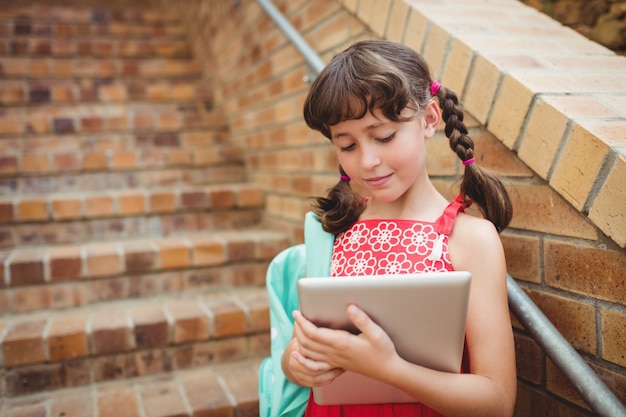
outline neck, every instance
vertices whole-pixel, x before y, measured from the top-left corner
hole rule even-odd
[[[413,220],[434,221],[440,216],[444,208],[447,206],[448,202],[434,186],[430,180],[418,187],[414,186],[398,199],[390,202],[377,200],[373,198],[369,201],[365,210],[360,217],[361,220],[386,218],[387,219],[402,219]]]

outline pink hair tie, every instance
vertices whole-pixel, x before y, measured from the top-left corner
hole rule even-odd
[[[463,165],[467,165],[466,166],[471,164],[475,162],[475,158],[471,157],[473,158],[468,159],[463,161]]]
[[[436,81],[432,81],[430,88],[430,95],[432,96],[436,96],[438,93],[441,87],[441,85],[440,83]]]
[[[340,175],[340,179],[345,181],[350,182],[351,179],[349,179],[351,178],[345,175]]]

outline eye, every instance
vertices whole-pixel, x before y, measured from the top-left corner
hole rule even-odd
[[[341,153],[342,152],[349,152],[353,150],[354,150],[356,145],[354,143],[344,147],[339,147]]]
[[[386,137],[382,138],[378,138],[376,139],[378,142],[385,143],[389,142],[395,137],[396,133],[397,132],[395,132],[390,135]]]

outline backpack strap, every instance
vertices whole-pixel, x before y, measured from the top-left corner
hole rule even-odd
[[[305,218],[304,238],[306,249],[306,258],[307,276],[312,277],[321,277],[330,275],[330,266],[335,236],[323,230],[319,217],[314,212],[307,212]]]

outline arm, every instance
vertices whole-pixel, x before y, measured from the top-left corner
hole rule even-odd
[[[459,216],[449,243],[453,263],[456,270],[469,270],[473,275],[466,330],[466,341],[470,356],[470,374],[454,374],[436,371],[406,362],[398,356],[388,336],[359,309],[349,307],[348,314],[354,323],[363,333],[357,336],[316,327],[297,312],[295,329],[302,357],[364,374],[391,384],[407,392],[419,401],[449,417],[462,416],[509,416],[513,414],[516,390],[514,346],[506,293],[506,269],[503,251],[499,237],[494,227],[489,222],[468,216]]]

